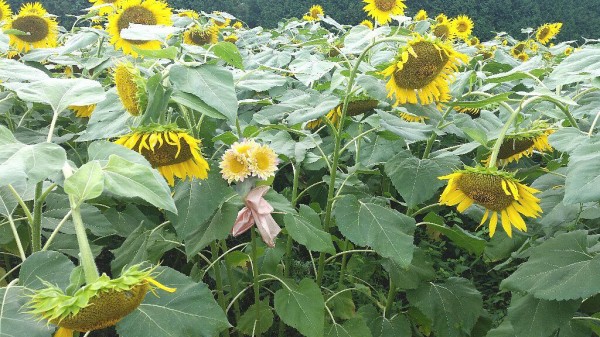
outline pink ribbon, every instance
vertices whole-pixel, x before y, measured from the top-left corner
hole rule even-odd
[[[270,214],[275,210],[263,197],[271,187],[267,186],[260,186],[251,190],[246,197],[244,202],[246,206],[238,212],[238,215],[231,232],[232,236],[237,236],[245,232],[255,224],[264,242],[270,247],[274,247],[275,245],[274,240],[281,230],[281,229]]]

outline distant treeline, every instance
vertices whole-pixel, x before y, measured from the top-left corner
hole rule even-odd
[[[548,22],[563,22],[563,28],[557,40],[582,40],[582,38],[600,38],[600,0],[431,0],[423,1],[407,0],[407,15],[413,15],[423,7],[431,17],[443,12],[450,17],[462,14],[470,16],[475,22],[475,34],[482,40],[491,38],[495,31],[505,31],[517,38],[525,37],[521,32],[522,28],[535,27]],[[322,5],[326,13],[341,23],[356,24],[365,19],[366,15],[361,8],[365,5],[359,0],[218,0],[167,0],[173,8],[201,10],[206,12],[225,11],[234,15],[251,26],[275,27],[282,18],[301,17],[313,3]],[[90,3],[85,0],[41,0],[42,4],[52,13],[59,16],[62,24],[70,28],[74,20],[65,15],[77,15],[83,9],[89,7]],[[32,0],[7,0],[15,12],[22,2],[28,2]]]

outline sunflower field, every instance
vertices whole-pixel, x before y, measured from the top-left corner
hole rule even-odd
[[[0,337],[209,337],[214,336],[399,337],[587,337],[600,335],[600,39],[560,43],[561,22],[551,22],[516,36],[500,33],[487,42],[473,35],[474,22],[467,14],[454,17],[407,7],[403,0],[363,0],[365,21],[354,27],[337,21],[315,3],[301,18],[283,19],[275,29],[252,28],[228,13],[173,9],[162,0],[92,0],[88,11],[67,28],[39,2],[13,8],[0,1]]]

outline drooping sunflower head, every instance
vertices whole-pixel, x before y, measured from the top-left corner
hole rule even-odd
[[[467,44],[470,46],[478,46],[480,45],[480,41],[477,37],[473,36],[472,36],[468,39],[467,40]]]
[[[446,22],[438,23],[432,26],[431,31],[433,35],[440,39],[444,41],[449,40],[454,40],[457,35],[455,27],[448,21],[444,21]]]
[[[416,115],[408,112],[400,112],[399,115],[402,119],[408,122],[413,123],[423,123],[427,117],[419,116]]]
[[[230,18],[222,17],[220,12],[214,12],[213,14],[219,17],[216,20],[215,18],[211,19],[211,21],[212,25],[213,25],[219,29],[222,29],[227,27],[231,24],[231,20]]]
[[[441,23],[448,22],[449,20],[448,18],[445,14],[441,13],[435,17],[436,24],[437,23]]]
[[[89,2],[93,4],[92,10],[93,10],[97,9],[99,14],[102,15],[108,15],[116,11],[116,7],[121,0],[89,0]]]
[[[231,26],[235,29],[238,30],[243,28],[243,23],[241,21],[237,21]]]
[[[517,55],[517,58],[521,61],[525,62],[525,61],[529,60],[529,55],[525,53],[520,53],[522,54]]]
[[[147,126],[134,129],[133,132],[118,139],[115,143],[122,145],[143,155],[153,167],[157,169],[167,181],[170,186],[174,186],[174,176],[183,180],[195,178],[202,179],[207,179],[209,168],[208,162],[204,159],[200,147],[202,142],[188,134],[188,132],[179,128],[175,124],[166,125],[152,124]]]
[[[219,30],[215,25],[211,25],[207,27],[194,26],[188,29],[184,32],[183,39],[183,43],[191,45],[201,46],[209,44],[216,44],[218,41],[218,36]]]
[[[58,25],[54,18],[50,16],[40,2],[23,4],[17,16],[10,20],[10,17],[7,17],[8,23],[6,26],[7,29],[15,29],[23,32],[24,34],[17,35],[13,34],[10,35],[10,45],[15,49],[21,52],[26,52],[34,48],[51,48],[55,47],[57,43]]]
[[[458,106],[454,106],[453,108],[456,112],[461,113],[467,114],[473,118],[476,118],[480,116],[481,112],[481,108],[464,107]]]
[[[452,23],[455,28],[457,35],[463,39],[467,39],[471,34],[474,26],[473,22],[468,16],[464,15],[460,15],[454,19],[453,18]]]
[[[255,176],[264,180],[274,175],[277,169],[278,161],[276,153],[267,145],[261,145],[250,138],[241,142],[234,143],[231,148],[224,153],[219,164],[223,178],[230,182],[237,181],[241,182],[249,176]]]
[[[516,134],[507,134],[502,143],[498,155],[498,163],[501,165],[505,165],[519,160],[523,157],[529,157],[536,151],[543,153],[546,152],[552,152],[553,150],[548,141],[548,136],[552,134],[554,130],[550,128],[548,123],[544,121],[536,121],[531,126],[530,130]],[[488,162],[489,158],[483,162]]]
[[[124,271],[119,278],[110,279],[105,273],[94,282],[79,289],[72,295],[67,295],[58,287],[48,284],[46,288],[36,291],[31,297],[29,304],[31,313],[59,327],[58,336],[72,336],[73,331],[83,332],[101,329],[114,325],[138,307],[143,301],[148,291],[152,291],[156,288],[169,292],[175,292],[177,289],[166,287],[154,279],[153,269],[141,269],[139,265],[135,265]]]
[[[120,62],[114,70],[113,76],[119,98],[128,113],[134,116],[139,116],[146,110],[148,98],[146,91],[146,81],[141,75],[139,69],[132,64],[125,62]]]
[[[374,25],[372,21],[368,20],[364,20],[359,24],[367,27],[371,30],[373,30],[374,29]]]
[[[424,9],[420,9],[416,15],[415,14],[414,20],[417,21],[421,21],[426,20],[428,19],[428,15],[426,11]]]
[[[552,23],[550,24],[548,23],[541,26],[537,29],[536,36],[536,40],[545,45],[559,33],[562,26],[562,23]]]
[[[73,111],[75,112],[76,117],[83,118],[89,118],[93,112],[96,107],[96,103],[92,105],[80,106],[69,106],[68,108]]]
[[[354,97],[349,101],[347,109],[347,116],[356,116],[370,111],[377,107],[380,101],[372,99],[368,97],[364,97],[358,96],[359,97]],[[325,118],[329,120],[332,124],[337,126],[342,114],[343,103],[342,102],[326,114]],[[322,124],[322,119],[316,119],[318,120],[311,121],[307,123],[306,127],[310,129],[314,129],[318,127]]]
[[[309,10],[303,17],[304,20],[309,21],[319,21],[321,20],[320,16],[324,16],[324,11],[322,7],[323,6],[317,5],[312,5]]]
[[[516,58],[518,58],[519,55],[524,53],[526,50],[528,46],[529,45],[525,42],[518,42],[515,46],[511,48],[511,55],[515,57]]]
[[[403,0],[363,0],[366,4],[363,9],[367,12],[367,14],[377,21],[381,25],[389,23],[391,20],[391,16],[404,15],[404,11],[406,7]]]
[[[416,35],[407,45],[400,49],[395,61],[381,73],[389,79],[386,86],[389,97],[395,96],[395,105],[409,103],[415,104],[419,102],[425,105],[434,102],[447,102],[450,98],[449,85],[460,61],[467,62],[467,56],[457,52],[447,43]]]
[[[480,225],[484,224],[489,217],[489,233],[490,237],[494,236],[498,220],[498,214],[500,214],[502,226],[508,236],[512,238],[512,226],[522,231],[527,231],[527,227],[521,215],[528,217],[539,217],[542,211],[539,205],[540,200],[533,195],[539,191],[520,183],[513,174],[495,169],[479,167],[465,167],[465,169],[457,171],[449,175],[438,178],[449,181],[440,198],[440,204],[452,206],[457,205],[457,210],[462,213],[474,203],[486,209]]]
[[[228,42],[235,43],[238,41],[238,36],[235,34],[230,34],[224,37],[224,41]]]
[[[137,57],[138,54],[133,47],[144,50],[157,50],[161,48],[161,42],[157,40],[132,40],[121,37],[121,30],[129,28],[130,24],[151,25],[164,25],[168,26],[172,24],[171,18],[172,12],[166,3],[159,0],[119,0],[117,11],[110,15],[108,19],[108,31],[111,37],[110,41],[115,47],[115,49],[122,49],[123,53]]]
[[[0,0],[0,23],[1,23],[8,20],[12,17],[12,12],[10,7],[6,1],[4,0]]]

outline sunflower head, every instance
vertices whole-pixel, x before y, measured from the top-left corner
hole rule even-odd
[[[509,134],[506,136],[501,145],[498,155],[498,160],[500,165],[505,165],[519,160],[523,157],[530,157],[534,151],[543,152],[552,152],[553,150],[548,141],[548,136],[552,134],[554,130],[549,128],[549,124],[544,121],[536,121],[531,126],[530,130],[513,135]],[[488,163],[489,158],[484,162]]]
[[[517,58],[521,61],[525,62],[525,61],[529,60],[529,55],[525,53],[520,53],[522,54],[517,55]]]
[[[4,0],[0,0],[0,23],[6,21],[8,21],[12,16],[12,12],[10,7],[6,1]]]
[[[564,51],[564,55],[567,56],[571,55],[573,52],[573,48],[571,47],[567,47]]]
[[[363,0],[366,4],[364,8],[368,15],[374,19],[380,24],[388,24],[391,20],[391,16],[404,15],[404,10],[406,7],[403,0]]]
[[[219,16],[219,18],[217,19],[211,19],[211,24],[219,29],[222,29],[228,27],[231,23],[231,19],[223,17],[221,17],[221,13],[219,12],[215,12],[212,14]]]
[[[115,143],[122,145],[143,155],[153,167],[157,169],[165,178],[170,186],[174,186],[174,176],[183,180],[195,178],[206,179],[208,175],[209,167],[208,162],[203,158],[200,147],[202,142],[189,135],[187,131],[180,129],[174,124],[166,125],[153,124],[146,126],[134,129],[133,132],[118,139]]]
[[[111,37],[110,42],[114,45],[116,49],[121,49],[126,54],[137,57],[138,53],[133,49],[136,48],[146,50],[157,50],[161,48],[161,42],[157,40],[132,40],[121,37],[121,30],[128,28],[131,24],[150,25],[171,25],[171,10],[166,3],[159,0],[118,0],[117,11],[110,15],[108,19],[108,31]]]
[[[218,38],[219,28],[213,25],[209,25],[211,26],[205,27],[195,26],[186,30],[183,36],[183,42],[190,45],[201,46],[209,44],[215,44],[218,42]]]
[[[367,27],[371,30],[375,29],[374,28],[373,22],[369,20],[364,20],[359,24]]]
[[[105,273],[94,282],[79,289],[72,295],[67,295],[58,287],[48,284],[46,288],[36,291],[31,297],[29,304],[31,313],[60,327],[59,332],[65,335],[70,335],[74,331],[84,332],[106,328],[115,324],[134,310],[142,303],[148,291],[154,291],[154,288],[159,288],[168,292],[173,292],[177,289],[167,287],[154,280],[153,269],[140,269],[140,265],[135,265],[124,271],[119,278],[110,279]]]
[[[441,13],[435,17],[436,24],[437,23],[441,23],[448,22],[449,20],[448,18],[445,14]]]
[[[401,48],[394,62],[381,73],[390,78],[386,86],[388,90],[388,97],[395,96],[395,105],[409,103],[415,104],[419,101],[425,105],[434,102],[447,102],[450,98],[449,82],[453,79],[453,75],[457,68],[458,63],[468,61],[466,56],[455,51],[450,45],[439,40],[433,40],[416,35],[405,47]]]
[[[472,36],[468,39],[467,40],[467,44],[470,46],[479,46],[480,42],[480,41],[477,37],[473,36]]]
[[[273,150],[267,145],[261,145],[251,139],[234,143],[231,148],[226,151],[223,155],[219,165],[224,179],[230,183],[234,181],[243,182],[248,176],[255,176],[261,179],[265,180],[274,175],[277,168],[278,162],[277,156]]]
[[[199,20],[199,15],[196,11],[192,10],[182,10],[177,13],[177,16],[181,17],[185,17],[197,20],[198,18]]]
[[[457,171],[449,175],[438,178],[449,182],[439,199],[441,204],[452,206],[457,205],[457,210],[462,213],[474,203],[483,206],[486,210],[480,224],[485,223],[489,215],[490,221],[490,237],[494,235],[498,220],[498,214],[501,215],[502,226],[508,236],[512,238],[512,226],[522,231],[527,231],[527,227],[521,215],[529,217],[538,217],[542,211],[539,205],[540,200],[533,195],[539,191],[521,183],[510,173],[492,168],[474,167],[465,167],[465,169]]]
[[[423,123],[427,117],[419,116],[416,115],[408,112],[400,112],[399,115],[402,119],[408,122],[413,123]]]
[[[145,111],[148,99],[146,91],[146,81],[141,75],[139,69],[132,64],[127,62],[120,62],[114,70],[113,76],[118,95],[127,112],[133,116],[139,116]]]
[[[9,29],[15,29],[23,32],[24,34],[17,35],[13,34],[10,35],[10,45],[15,49],[22,52],[26,52],[34,48],[50,48],[55,47],[57,43],[58,25],[54,18],[50,16],[41,4],[37,2],[24,4],[21,8],[17,16],[10,20],[6,26]],[[3,9],[0,3],[0,11]]]
[[[473,118],[476,118],[480,116],[481,112],[481,108],[474,108],[468,107],[454,106],[453,108],[456,112],[461,113],[467,114]]]
[[[232,26],[233,28],[238,30],[243,28],[243,23],[240,21],[236,21]]]
[[[105,16],[103,15],[108,15],[112,13],[116,10],[116,7],[121,0],[89,0],[89,2],[93,4],[93,6],[91,10],[93,10],[97,9],[99,14]]]
[[[89,118],[96,107],[96,103],[92,105],[80,106],[69,106],[68,108],[73,111],[75,112],[76,117],[83,118]]]
[[[324,16],[324,11],[322,7],[323,6],[317,5],[312,5],[309,10],[303,17],[304,20],[309,21],[319,21],[321,20],[320,16]]]
[[[464,15],[460,15],[454,19],[453,18],[452,23],[455,28],[457,35],[463,39],[467,39],[471,34],[474,26],[473,22],[468,16]]]
[[[536,34],[536,38],[540,43],[545,45],[559,33],[562,26],[562,23],[548,23],[543,25],[538,28]]]
[[[424,9],[420,9],[416,15],[415,14],[414,20],[417,21],[421,21],[426,20],[428,19],[428,15],[426,11]]]
[[[435,37],[439,38],[439,39],[444,41],[447,40],[453,40],[457,35],[457,33],[455,27],[449,21],[445,21],[447,22],[438,23],[432,26],[431,31]]]
[[[511,55],[517,58],[518,58],[519,55],[524,53],[527,49],[528,45],[526,42],[518,42],[515,46],[511,48]]]
[[[347,109],[347,116],[356,116],[370,111],[377,107],[380,101],[372,99],[368,97],[362,97],[354,97],[349,101]],[[343,103],[340,104],[328,112],[325,118],[327,118],[333,125],[337,125],[342,114]],[[322,123],[322,119],[318,119],[307,123],[306,127],[312,129],[319,127]]]
[[[235,34],[231,34],[225,37],[224,36],[224,41],[228,42],[235,43],[238,41],[238,36]]]

